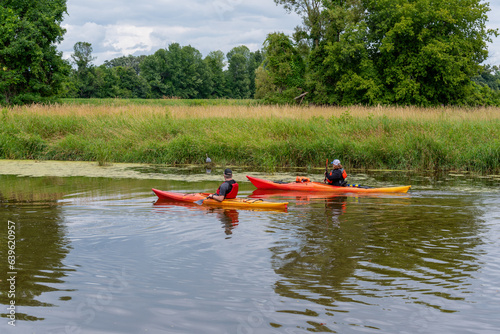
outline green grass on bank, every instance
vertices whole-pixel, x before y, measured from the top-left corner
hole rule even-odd
[[[67,160],[98,161],[103,164],[113,162],[129,162],[163,164],[204,164],[206,152],[217,165],[240,165],[264,167],[271,170],[276,167],[323,167],[326,159],[339,158],[346,167],[364,169],[431,170],[465,170],[477,172],[496,172],[500,170],[500,118],[461,118],[391,117],[369,113],[364,116],[354,116],[347,110],[339,114],[299,118],[265,116],[261,113],[254,117],[221,117],[216,114],[211,117],[176,117],[170,108],[163,108],[161,112],[120,112],[85,115],[71,111],[72,105],[68,103],[68,113],[56,113],[21,110],[3,109],[0,115],[0,158],[12,159]]]

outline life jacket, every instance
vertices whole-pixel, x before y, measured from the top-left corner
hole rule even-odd
[[[306,182],[310,182],[310,179],[306,177],[298,176],[296,178],[296,182],[299,183]]]
[[[239,187],[235,180],[230,180],[232,181],[227,181],[223,182],[226,183],[227,182],[229,184],[230,188],[229,192],[225,195],[225,199],[233,199],[237,197],[238,189]],[[217,195],[219,195],[220,189],[220,185],[216,192]]]
[[[342,167],[341,171],[341,175],[343,179],[342,182],[347,178],[347,174],[345,170]],[[333,181],[328,178],[326,178],[326,179],[328,183],[328,184],[332,184],[335,182]],[[333,172],[333,170],[328,174],[331,176],[332,176]]]

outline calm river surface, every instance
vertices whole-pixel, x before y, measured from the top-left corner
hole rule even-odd
[[[256,197],[290,202],[287,212],[210,209],[200,206],[157,202],[151,188],[181,192],[214,191],[222,180],[222,167],[208,172],[203,168],[174,168],[140,165],[118,165],[99,167],[94,163],[75,163],[0,161],[0,333],[191,333],[195,334],[282,333],[500,333],[500,176],[475,177],[455,174],[426,175],[398,172],[349,173],[349,181],[371,186],[412,185],[409,194],[391,195],[315,197],[299,194],[257,192],[244,176],[249,175],[276,180],[292,180],[299,174],[321,181],[321,170],[285,171],[269,174],[234,168],[234,177],[240,184],[240,197]],[[9,249],[16,259],[9,263]]]

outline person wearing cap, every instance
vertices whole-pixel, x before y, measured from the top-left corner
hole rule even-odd
[[[232,170],[228,168],[224,170],[224,183],[222,183],[214,194],[208,196],[208,197],[221,202],[225,199],[229,199],[236,198],[238,191],[238,185],[234,179],[233,181],[232,174]]]
[[[347,184],[345,180],[347,176],[346,172],[343,168],[339,160],[335,159],[332,163],[333,167],[330,173],[325,172],[325,175],[326,183],[330,185],[337,186],[346,186]]]

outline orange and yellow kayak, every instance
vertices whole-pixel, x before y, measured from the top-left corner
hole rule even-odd
[[[163,191],[153,188],[152,191],[157,195],[159,199],[193,203],[204,198],[203,205],[221,207],[225,207],[249,209],[263,209],[282,210],[286,210],[289,202],[275,202],[265,201],[261,199],[244,198],[226,199],[221,202],[211,199],[206,199],[206,197],[211,193],[194,193],[188,194]]]
[[[383,187],[380,188],[364,187],[358,185],[354,186],[338,187],[340,186],[333,186],[318,182],[288,182],[290,183],[275,182],[248,176],[247,177],[253,185],[259,189],[278,190],[285,190],[307,192],[324,192],[347,193],[407,193],[411,186]]]

